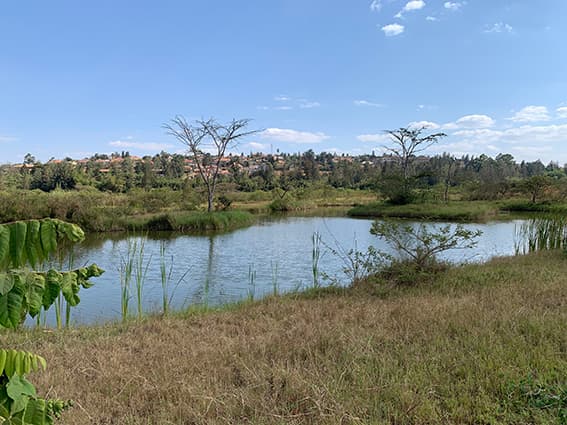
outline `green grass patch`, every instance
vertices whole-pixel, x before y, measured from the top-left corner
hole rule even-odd
[[[369,204],[356,206],[348,211],[348,215],[354,217],[389,217],[413,219],[441,220],[464,221],[480,221],[496,217],[499,212],[499,208],[497,204],[485,202],[473,202],[460,201],[448,203],[418,203],[403,205],[393,205],[383,202],[377,202]]]
[[[235,211],[205,212],[174,212],[141,217],[129,217],[124,219],[124,225],[127,230],[138,231],[148,230],[149,231],[169,231],[192,232],[217,231],[225,231],[248,226],[254,223],[254,217],[250,212],[234,210]]]

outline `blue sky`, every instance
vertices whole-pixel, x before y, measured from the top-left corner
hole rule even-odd
[[[416,123],[450,135],[428,153],[481,154],[511,153],[517,159],[567,162],[567,6],[566,0],[292,0],[96,0],[3,0],[0,9],[0,162],[20,162],[28,151],[41,160],[68,156],[79,158],[93,154],[127,150],[138,155],[182,151],[182,146],[165,133],[161,125],[179,113],[190,119],[215,117],[224,122],[236,117],[254,119],[250,127],[265,130],[242,143],[236,151],[323,151],[355,153],[379,152],[386,142],[382,131]]]

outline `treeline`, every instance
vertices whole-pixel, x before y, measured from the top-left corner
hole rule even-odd
[[[91,187],[103,192],[128,193],[135,189],[167,188],[186,191],[199,188],[200,183],[193,157],[163,152],[153,156],[137,157],[124,152],[107,155],[95,155],[82,161],[69,158],[42,163],[28,153],[21,164],[0,166],[0,189],[38,189],[47,193],[57,188],[68,190]],[[220,171],[220,182],[232,191],[250,192],[259,191],[277,191],[281,194],[316,183],[329,185],[335,188],[376,190],[390,198],[399,181],[400,165],[395,156],[370,154],[357,156],[341,155],[324,152],[318,154],[310,150],[303,153],[265,155],[267,154],[230,155],[222,159]],[[500,154],[493,158],[486,155],[457,157],[447,154],[433,156],[418,156],[411,161],[412,187],[421,198],[448,198],[450,193],[458,192],[464,198],[474,200],[492,200],[505,198],[524,192],[535,203],[543,197],[562,198],[567,196],[566,167],[553,162],[546,165],[539,161],[517,163],[511,154]],[[214,160],[203,153],[203,163]]]

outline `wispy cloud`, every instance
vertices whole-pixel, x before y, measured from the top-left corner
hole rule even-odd
[[[424,19],[428,20],[426,21],[435,22],[440,20],[436,17],[432,16],[428,16]]]
[[[299,106],[302,109],[308,109],[317,108],[321,106],[322,105],[318,102],[302,101]]]
[[[431,130],[435,130],[440,128],[441,126],[438,124],[434,122],[428,121],[415,121],[408,124],[408,127],[412,129],[420,129],[422,128]]]
[[[390,137],[388,134],[384,133],[379,133],[375,134],[362,134],[357,136],[356,138],[360,141],[366,143],[385,143],[389,141],[390,141]]]
[[[458,119],[455,123],[457,127],[462,128],[487,128],[495,126],[495,120],[488,115],[476,114],[464,116]]]
[[[291,129],[269,128],[260,133],[260,136],[264,139],[277,141],[281,142],[301,144],[316,144],[321,142],[330,138],[331,137],[322,132],[314,132],[300,131]]]
[[[256,142],[251,142],[247,144],[247,146],[254,150],[259,151],[263,151],[267,149],[269,145]]]
[[[499,22],[492,25],[487,25],[484,30],[483,32],[488,34],[493,33],[512,33],[514,28],[510,25],[506,23],[502,22]]]
[[[567,107],[560,107],[556,109],[557,117],[561,119],[567,119]]]
[[[378,12],[381,10],[382,6],[381,0],[373,0],[370,5],[370,10],[374,12]]]
[[[18,140],[17,138],[9,136],[4,136],[0,135],[0,143],[5,143],[14,142]]]
[[[537,106],[531,105],[525,107],[519,111],[514,114],[513,116],[508,119],[515,122],[534,122],[549,121],[550,119],[548,108],[544,106]]]
[[[444,8],[452,11],[456,11],[462,8],[466,3],[467,2],[461,1],[446,1],[444,4]]]
[[[275,110],[284,111],[288,111],[293,109],[293,107],[288,105],[283,105],[285,106],[277,106],[271,109]]]
[[[114,147],[121,148],[132,148],[141,150],[146,151],[158,151],[165,150],[169,148],[173,147],[173,145],[166,143],[142,142],[125,141],[121,140],[114,141],[110,142],[109,141],[109,145]]]
[[[280,102],[286,102],[291,100],[292,98],[286,95],[279,95],[274,97],[274,100]]]
[[[359,106],[377,107],[380,108],[385,106],[385,105],[378,103],[373,102],[366,100],[355,100],[353,101],[354,105]]]
[[[387,37],[396,36],[401,34],[404,32],[405,28],[404,26],[396,23],[394,24],[389,24],[382,27],[381,29]]]

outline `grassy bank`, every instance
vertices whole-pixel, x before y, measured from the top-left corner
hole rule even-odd
[[[481,221],[493,218],[499,214],[500,208],[497,203],[470,201],[455,201],[450,203],[421,203],[402,205],[393,205],[383,202],[377,202],[369,204],[356,206],[348,211],[348,215],[354,217],[390,217],[414,219],[444,220],[465,221]]]
[[[31,350],[48,358],[48,371],[31,377],[43,391],[49,390],[51,396],[76,399],[76,405],[62,423],[137,424],[243,424],[504,424],[517,423],[546,424],[559,423],[560,405],[565,409],[567,380],[567,260],[559,253],[553,252],[495,260],[485,265],[470,265],[451,269],[429,286],[377,292],[370,284],[347,290],[338,290],[269,299],[223,311],[162,319],[155,318],[136,324],[84,328],[60,332],[32,331],[0,335],[2,346]]]
[[[128,230],[139,231],[139,230],[164,231],[198,232],[214,230],[215,231],[222,231],[234,229],[251,225],[255,220],[253,215],[249,212],[233,210],[235,211],[203,212],[175,212],[164,214],[155,214],[146,216],[125,218],[122,225]]]
[[[534,203],[526,201],[510,201],[504,203],[502,207],[507,210],[513,212],[531,212],[538,213],[561,214],[567,214],[567,204],[560,202],[544,202]]]

